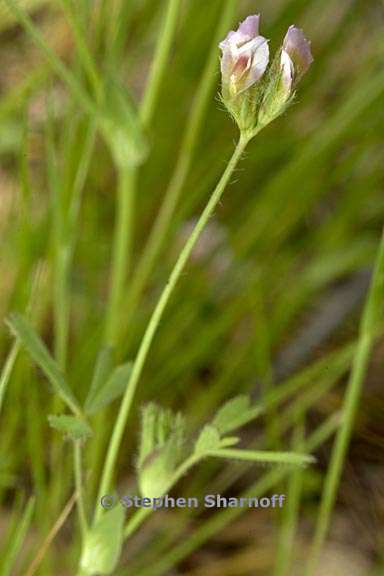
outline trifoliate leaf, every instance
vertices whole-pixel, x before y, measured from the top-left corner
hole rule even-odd
[[[203,456],[204,454],[213,450],[218,450],[221,444],[221,440],[220,435],[218,431],[214,426],[210,425],[206,425],[201,431],[199,436],[196,442],[194,451],[195,455],[199,456]]]
[[[92,436],[92,430],[88,424],[83,420],[77,417],[68,415],[49,415],[48,419],[50,426],[62,433],[73,440],[84,440]]]
[[[119,505],[114,508],[104,513],[96,523],[89,531],[85,539],[81,560],[81,568],[88,576],[101,575],[108,575],[112,574],[116,567],[120,558],[123,538],[124,508]]]

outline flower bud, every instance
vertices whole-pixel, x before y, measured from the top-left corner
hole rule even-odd
[[[305,37],[303,31],[291,25],[284,39],[282,47],[278,53],[271,67],[269,78],[269,82],[264,95],[259,114],[259,122],[260,126],[265,126],[285,111],[293,97],[296,86],[308,69],[313,61],[310,44]]]
[[[284,40],[281,57],[281,62],[283,74],[286,78],[285,79],[291,86],[297,84],[299,81],[308,70],[313,61],[310,42],[306,40],[303,31],[294,26],[290,26]]]
[[[256,105],[259,100],[257,95],[260,81],[268,65],[269,59],[269,49],[267,40],[259,34],[260,15],[254,15],[248,17],[241,23],[236,31],[230,31],[225,40],[221,42],[219,46],[222,52],[221,64],[222,82],[222,98],[227,108],[234,118],[242,131],[251,129],[255,125]]]
[[[183,456],[184,444],[184,420],[181,414],[174,414],[170,411],[161,408],[154,404],[149,404],[143,411],[141,438],[138,462],[138,479],[139,489],[142,496],[152,498],[162,496],[169,487],[175,471]]]

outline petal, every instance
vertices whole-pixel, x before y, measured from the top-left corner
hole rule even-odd
[[[223,53],[221,60],[221,71],[223,79],[224,82],[228,82],[231,75],[236,64],[236,60],[233,57],[231,50],[227,49],[229,50],[224,50]]]
[[[245,36],[248,36],[249,38],[253,38],[259,35],[259,31],[260,15],[250,15],[239,25],[238,32]]]
[[[253,56],[251,61],[251,65],[247,75],[242,83],[241,88],[238,92],[242,92],[248,89],[259,80],[264,74],[269,62],[269,48],[268,43],[266,39],[262,37],[258,37],[255,41],[253,48]]]
[[[244,53],[251,51],[254,55],[265,43],[269,43],[268,42],[265,38],[261,36],[257,36],[249,41],[238,49],[237,53],[239,56]]]
[[[302,30],[294,26],[290,26],[284,40],[283,49],[287,52],[293,63],[296,71],[296,75],[298,79],[302,77],[309,68],[313,61],[313,57],[311,51],[311,46],[309,41],[307,41]]]
[[[281,61],[282,81],[286,89],[290,94],[292,87],[294,76],[294,66],[292,61],[288,53],[283,49],[281,53]]]
[[[224,41],[219,44],[219,48],[224,49],[229,43],[233,46],[240,47],[254,38],[258,36],[260,16],[258,15],[254,15],[248,17],[241,23],[236,31],[230,31]]]
[[[230,44],[231,42],[231,38],[236,35],[236,32],[232,31],[230,31],[227,35],[227,36],[223,41],[219,43],[219,47],[221,50],[225,50]]]

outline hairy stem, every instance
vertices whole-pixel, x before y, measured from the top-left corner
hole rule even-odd
[[[229,162],[223,174],[178,258],[154,310],[145,332],[135,360],[131,376],[124,395],[112,434],[103,471],[99,492],[98,501],[108,490],[111,484],[116,461],[122,438],[140,377],[154,337],[166,307],[195,245],[216,207],[250,139],[241,137]],[[97,516],[102,512],[98,507]]]

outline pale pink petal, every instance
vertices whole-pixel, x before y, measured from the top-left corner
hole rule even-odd
[[[309,68],[313,61],[313,57],[311,51],[311,46],[309,41],[307,41],[302,30],[294,26],[290,26],[284,40],[283,48],[292,60],[295,70],[296,79],[300,79],[306,72]]]
[[[239,26],[238,31],[245,36],[248,36],[249,38],[253,38],[259,35],[259,31],[260,15],[251,15],[246,18]]]
[[[253,55],[249,72],[246,79],[241,91],[247,90],[249,88],[259,80],[264,74],[269,62],[269,48],[267,40],[260,36],[254,41],[253,51]]]
[[[294,78],[294,66],[292,61],[288,53],[283,49],[281,53],[281,63],[282,79],[285,89],[286,87],[287,92],[291,92]]]
[[[269,61],[269,49],[266,39],[258,34],[260,17],[256,14],[245,19],[239,26],[238,30],[229,32],[225,40],[218,45],[222,51],[221,68],[223,83],[224,88],[234,95],[238,94],[249,88],[259,80],[264,73]]]

